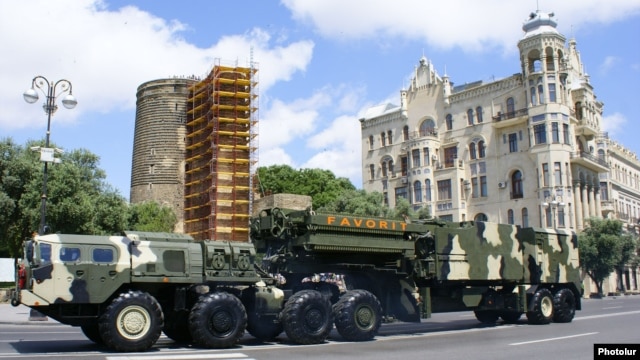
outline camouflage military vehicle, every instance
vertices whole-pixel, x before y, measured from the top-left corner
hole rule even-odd
[[[485,222],[450,223],[441,221],[407,222],[376,218],[368,218],[272,208],[264,210],[252,220],[251,236],[259,253],[264,253],[264,268],[271,273],[277,273],[287,279],[281,289],[297,294],[309,290],[321,293],[333,304],[331,311],[319,299],[316,306],[321,320],[312,325],[313,334],[298,334],[297,337],[308,337],[307,342],[322,340],[331,328],[331,317],[339,333],[348,340],[366,340],[375,337],[383,318],[417,322],[434,312],[445,311],[472,310],[478,320],[484,323],[495,323],[499,318],[508,323],[516,323],[524,313],[530,323],[571,322],[576,310],[581,309],[577,236],[571,231],[530,228]],[[285,321],[283,325],[289,337],[293,331]]]
[[[244,333],[245,328],[257,337],[272,337],[283,331],[277,321],[285,297],[282,291],[266,284],[271,279],[259,276],[254,267],[255,250],[251,244],[219,241],[194,242],[189,236],[163,233],[126,232],[124,236],[43,235],[25,243],[25,256],[19,265],[16,291],[12,300],[13,305],[24,304],[62,323],[80,327],[89,339],[118,351],[143,351],[152,346],[163,331],[168,337],[180,342],[192,342],[200,346],[218,348],[233,346]]]
[[[272,340],[284,330],[289,339],[298,344],[312,344],[324,342],[334,325],[341,336],[350,341],[370,340],[375,336],[383,320],[419,321],[438,311],[472,310],[482,323],[496,323],[500,317],[504,322],[515,323],[525,313],[530,323],[571,322],[580,304],[577,238],[572,232],[529,228],[480,222],[447,223],[438,221],[416,222],[315,213],[310,210],[287,210],[269,207],[251,220],[250,243],[205,240],[198,242],[186,235],[159,233],[127,232],[122,236],[45,235],[26,242],[12,303],[27,305],[62,323],[80,327],[89,339],[118,351],[143,351],[154,345],[162,331],[172,340],[220,349],[236,344],[245,331],[262,340]],[[256,264],[256,250],[263,255],[262,264]]]

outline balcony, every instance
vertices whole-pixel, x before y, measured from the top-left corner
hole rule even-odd
[[[596,172],[605,172],[609,171],[609,166],[605,160],[605,159],[598,157],[586,152],[575,152],[571,154],[571,163],[583,166]]]
[[[525,109],[521,109],[511,112],[503,113],[499,113],[492,118],[494,127],[497,128],[503,128],[526,122],[528,119],[528,108],[523,108]]]
[[[586,119],[580,119],[576,125],[575,130],[576,136],[584,135],[588,140],[601,134],[601,133],[595,121]]]

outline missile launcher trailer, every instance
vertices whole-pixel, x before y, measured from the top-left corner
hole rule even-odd
[[[385,320],[417,322],[439,311],[472,310],[482,323],[495,323],[499,318],[508,323],[517,322],[524,313],[530,323],[571,322],[580,305],[577,238],[571,231],[537,229],[480,222],[451,223],[436,221],[416,222],[315,213],[309,210],[286,210],[270,207],[251,219],[250,243],[205,240],[195,242],[190,236],[164,233],[125,232],[123,236],[44,235],[25,242],[24,258],[19,263],[12,305],[24,304],[62,323],[80,327],[89,339],[117,351],[144,351],[154,345],[163,331],[172,340],[212,348],[223,348],[235,345],[246,330],[257,339],[272,340],[284,330],[290,340],[299,344],[312,344],[324,342],[334,325],[344,339],[354,341],[371,340]],[[262,258],[261,265],[257,259],[256,250]]]

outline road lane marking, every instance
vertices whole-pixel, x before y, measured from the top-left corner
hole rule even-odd
[[[250,360],[246,354],[240,353],[229,353],[225,354],[194,354],[172,355],[168,354],[164,355],[142,355],[120,356],[110,356],[106,357],[106,360],[183,360],[190,359],[188,360],[197,359],[239,359]]]
[[[524,345],[535,343],[554,341],[585,336],[588,336],[598,334],[598,332],[593,332],[589,333],[579,334],[574,335],[559,337],[543,339],[524,342],[514,343],[508,344],[513,346]]]
[[[573,319],[574,321],[581,320],[586,320],[600,318],[605,317],[620,316],[634,314],[640,314],[640,310],[638,311],[621,312],[617,313],[603,314],[597,315],[583,316],[577,317]]]

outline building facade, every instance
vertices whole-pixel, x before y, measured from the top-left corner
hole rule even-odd
[[[400,92],[399,106],[386,104],[369,109],[361,120],[363,188],[368,191],[379,191],[385,195],[385,202],[392,208],[401,197],[407,200],[416,208],[428,207],[432,216],[451,221],[488,221],[538,227],[571,229],[580,232],[585,226],[584,219],[611,214],[619,218],[624,214],[637,215],[639,189],[626,185],[622,200],[611,199],[621,186],[611,178],[609,158],[614,150],[602,132],[603,104],[598,100],[583,66],[575,39],[568,40],[556,30],[554,15],[538,11],[531,14],[522,27],[524,34],[518,43],[521,72],[502,79],[454,86],[447,75],[440,76],[430,61],[423,56],[416,67],[409,86]],[[622,160],[620,175],[637,186],[639,164],[621,151],[617,151]]]

